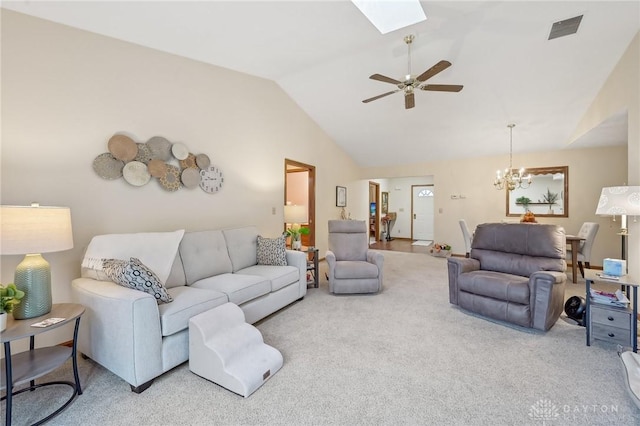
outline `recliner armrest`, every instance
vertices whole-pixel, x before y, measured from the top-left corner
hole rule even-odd
[[[457,305],[458,303],[458,278],[461,274],[466,273],[480,269],[480,263],[477,259],[469,258],[457,258],[449,257],[447,259],[449,286],[449,295],[450,303]]]

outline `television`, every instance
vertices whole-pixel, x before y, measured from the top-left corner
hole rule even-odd
[[[375,202],[371,202],[370,205],[370,214],[371,216],[375,216],[376,212],[376,204]]]

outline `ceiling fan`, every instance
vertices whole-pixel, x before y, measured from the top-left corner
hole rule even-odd
[[[411,45],[414,39],[413,35],[404,36],[404,40],[408,47],[408,73],[405,77],[404,81],[399,81],[395,79],[378,74],[373,74],[368,78],[396,85],[398,89],[361,101],[367,103],[400,91],[404,91],[405,103],[405,109],[413,108],[415,105],[414,90],[453,92],[460,92],[464,86],[460,85],[425,84],[426,80],[441,72],[452,65],[450,62],[443,60],[416,77],[411,74]]]

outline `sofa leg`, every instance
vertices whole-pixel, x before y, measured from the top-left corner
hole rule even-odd
[[[90,359],[86,354],[82,353],[80,353],[81,358],[85,360]]]
[[[133,392],[139,394],[146,390],[147,389],[151,386],[154,380],[154,379],[151,380],[139,386],[136,386],[130,385],[132,393]]]

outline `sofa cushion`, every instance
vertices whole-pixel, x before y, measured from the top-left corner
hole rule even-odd
[[[176,254],[170,274],[165,283],[165,288],[171,288],[186,285],[186,281],[185,274],[179,250]]]
[[[285,235],[275,238],[266,238],[258,235],[257,240],[257,265],[264,265],[285,266],[287,265],[286,258],[286,240]]]
[[[245,227],[225,230],[222,231],[228,247],[228,253],[232,263],[234,273],[247,267],[252,266],[257,264],[257,240],[258,232],[256,227],[249,226]]]
[[[228,298],[225,294],[212,290],[206,290],[188,287],[189,286],[182,286],[172,288],[168,290],[173,299],[173,303],[160,305],[158,306],[161,324],[162,336],[168,336],[188,328],[189,319],[193,316],[201,313],[228,302]]]
[[[180,245],[179,250],[183,263],[187,284],[189,285],[202,279],[212,276],[232,272],[232,266],[225,239],[221,231],[217,230],[186,232]]]
[[[363,261],[339,261],[335,263],[334,276],[337,279],[360,279],[377,278],[379,273],[378,265]]]
[[[497,272],[481,270],[461,274],[458,278],[458,285],[460,290],[465,292],[488,297],[498,300],[518,303],[528,305],[530,301],[529,279],[525,277]]]
[[[214,276],[200,280],[192,284],[191,287],[210,290],[214,290],[226,294],[230,302],[240,305],[261,296],[269,293],[271,289],[270,281],[260,276],[228,273]]]
[[[117,259],[105,259],[103,263],[103,270],[107,277],[115,283],[125,287],[145,292],[153,296],[158,303],[164,302],[165,303],[172,302],[172,298],[168,293],[155,273],[136,258],[130,258],[129,261]]]
[[[114,234],[94,236],[86,250],[82,265],[82,277],[97,279],[93,262],[101,266],[101,259],[128,259],[132,257],[139,259],[156,274],[163,284],[167,280],[181,240],[184,234],[184,230],[171,232]]]
[[[279,266],[258,265],[250,267],[238,271],[239,274],[259,276],[269,280],[271,283],[271,292],[276,291],[300,280],[300,273],[299,269],[293,266]]]

